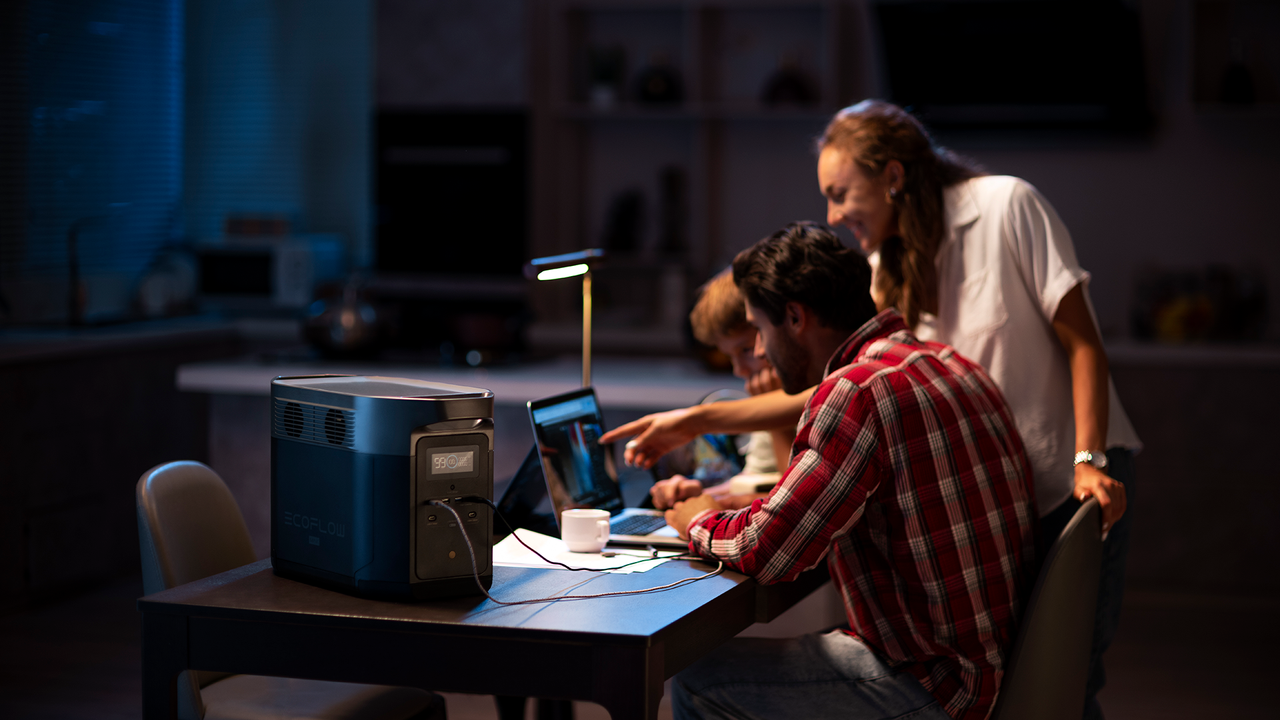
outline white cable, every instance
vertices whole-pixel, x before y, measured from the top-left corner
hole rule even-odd
[[[671,589],[687,584],[722,574],[724,569],[724,561],[719,561],[716,569],[699,576],[684,579],[665,585],[636,590],[618,591],[594,594],[557,596],[514,601],[503,601],[493,597],[483,585],[479,577],[477,561],[472,543],[464,528],[459,514],[448,504],[432,500],[427,503],[447,509],[457,519],[457,525],[467,545],[473,568],[473,573],[477,586],[488,599],[500,605],[518,605],[567,600],[577,600],[643,594]],[[636,562],[647,562],[653,560],[650,558]],[[585,568],[575,568],[579,570],[590,570]],[[637,563],[628,563],[620,567]]]

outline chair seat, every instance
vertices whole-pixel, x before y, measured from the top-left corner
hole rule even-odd
[[[425,712],[440,696],[415,688],[396,687],[248,675],[233,675],[204,687],[200,692],[205,708],[205,720],[356,720],[362,718],[378,718],[388,720],[405,720],[412,717],[443,717],[443,707],[439,715]]]

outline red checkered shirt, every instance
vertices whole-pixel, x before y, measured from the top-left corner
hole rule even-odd
[[[1031,469],[1008,408],[994,383],[981,368],[945,345],[921,342],[909,332],[896,312],[887,309],[864,325],[838,349],[800,419],[788,471],[769,497],[741,510],[701,514],[690,525],[690,548],[767,583],[790,580],[825,559],[843,596],[851,631],[889,665],[913,673],[952,718],[986,718],[993,708],[1024,595],[1033,580],[1035,508],[1031,488]]]

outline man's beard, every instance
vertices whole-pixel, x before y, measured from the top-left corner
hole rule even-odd
[[[803,347],[780,334],[774,337],[779,346],[771,348],[766,347],[766,355],[781,381],[784,392],[791,395],[801,392],[815,384],[809,377],[810,358],[808,353]]]

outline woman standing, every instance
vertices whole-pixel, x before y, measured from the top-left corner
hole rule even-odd
[[[1100,657],[1112,641],[1118,621],[1131,519],[1124,514],[1134,486],[1133,453],[1142,447],[1111,386],[1107,361],[1086,292],[1089,274],[1078,265],[1070,235],[1052,207],[1029,183],[1014,177],[992,176],[935,144],[919,121],[893,104],[871,100],[843,109],[832,119],[819,142],[818,180],[828,204],[828,222],[850,228],[877,269],[871,288],[878,304],[896,306],[920,338],[945,343],[985,367],[1005,396],[1033,467],[1041,549],[1047,549],[1086,498],[1096,497],[1103,511],[1104,557],[1084,716],[1102,717],[1095,696],[1106,681]],[[747,432],[798,419],[808,395],[787,396],[775,391],[746,399],[653,414],[620,427],[600,438],[603,443],[635,435],[623,453],[627,463],[650,468],[660,456],[702,432]]]
[[[1085,717],[1102,717],[1095,695],[1105,681],[1100,657],[1113,638],[1118,618],[1129,532],[1126,504],[1133,491],[1132,455],[1141,445],[1110,383],[1107,362],[1086,291],[1090,275],[1078,265],[1070,235],[1052,207],[1031,185],[1017,178],[989,175],[934,144],[921,123],[900,108],[881,101],[865,101],[837,113],[819,141],[818,179],[828,203],[828,223],[850,228],[865,251],[888,262],[872,286],[885,289],[920,338],[945,343],[985,367],[1006,397],[1034,469],[1042,546],[1046,549],[1085,499],[1096,496],[1103,510],[1104,560]]]

